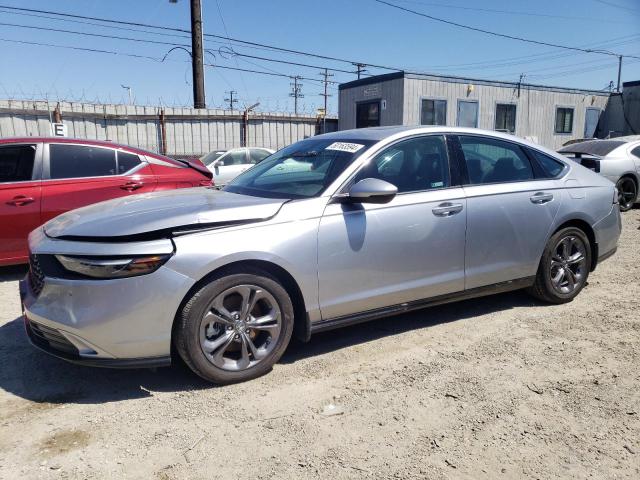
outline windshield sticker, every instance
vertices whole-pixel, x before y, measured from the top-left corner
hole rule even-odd
[[[365,146],[361,144],[352,143],[340,142],[335,142],[324,149],[329,150],[342,151],[350,153],[355,153]]]

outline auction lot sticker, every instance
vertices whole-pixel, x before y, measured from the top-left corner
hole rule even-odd
[[[340,142],[335,142],[324,149],[329,150],[342,151],[350,153],[355,153],[365,146],[361,144],[352,143]]]

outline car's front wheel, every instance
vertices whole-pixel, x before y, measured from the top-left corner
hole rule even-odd
[[[201,377],[214,383],[225,384],[248,380],[267,373],[284,353],[292,335],[294,316],[292,302],[287,292],[277,280],[266,272],[252,269],[245,272],[216,277],[193,294],[180,311],[174,333],[174,340],[177,351],[188,366]]]
[[[616,184],[616,187],[618,191],[618,198],[620,211],[624,212],[630,210],[633,206],[637,199],[638,193],[638,188],[633,178],[629,177],[621,177]]]
[[[559,230],[551,237],[547,244],[540,262],[534,285],[528,291],[537,298],[550,303],[558,304],[570,302],[575,298],[585,285],[590,271],[591,261],[591,246],[588,238],[582,230],[574,227],[570,227]]]

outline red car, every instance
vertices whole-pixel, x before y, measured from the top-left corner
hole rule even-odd
[[[50,219],[64,212],[90,204],[122,196],[161,190],[212,185],[212,173],[199,161],[180,161],[139,149],[109,142],[76,139],[24,137],[20,138],[0,139],[0,266],[21,263],[28,261],[27,240],[28,233]]]

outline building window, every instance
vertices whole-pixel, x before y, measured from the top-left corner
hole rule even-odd
[[[512,104],[497,104],[496,107],[495,130],[512,134],[515,133],[516,115],[516,105]]]
[[[572,133],[573,129],[573,125],[574,109],[570,108],[558,107],[556,111],[555,133],[560,134],[568,134]]]
[[[372,101],[370,102],[364,102],[356,104],[356,128],[376,127],[380,125],[380,101]]]
[[[423,99],[421,102],[421,125],[446,125],[446,112],[447,104],[446,100]]]
[[[473,101],[459,100],[458,105],[457,126],[466,127],[477,128],[478,124],[478,101]]]

